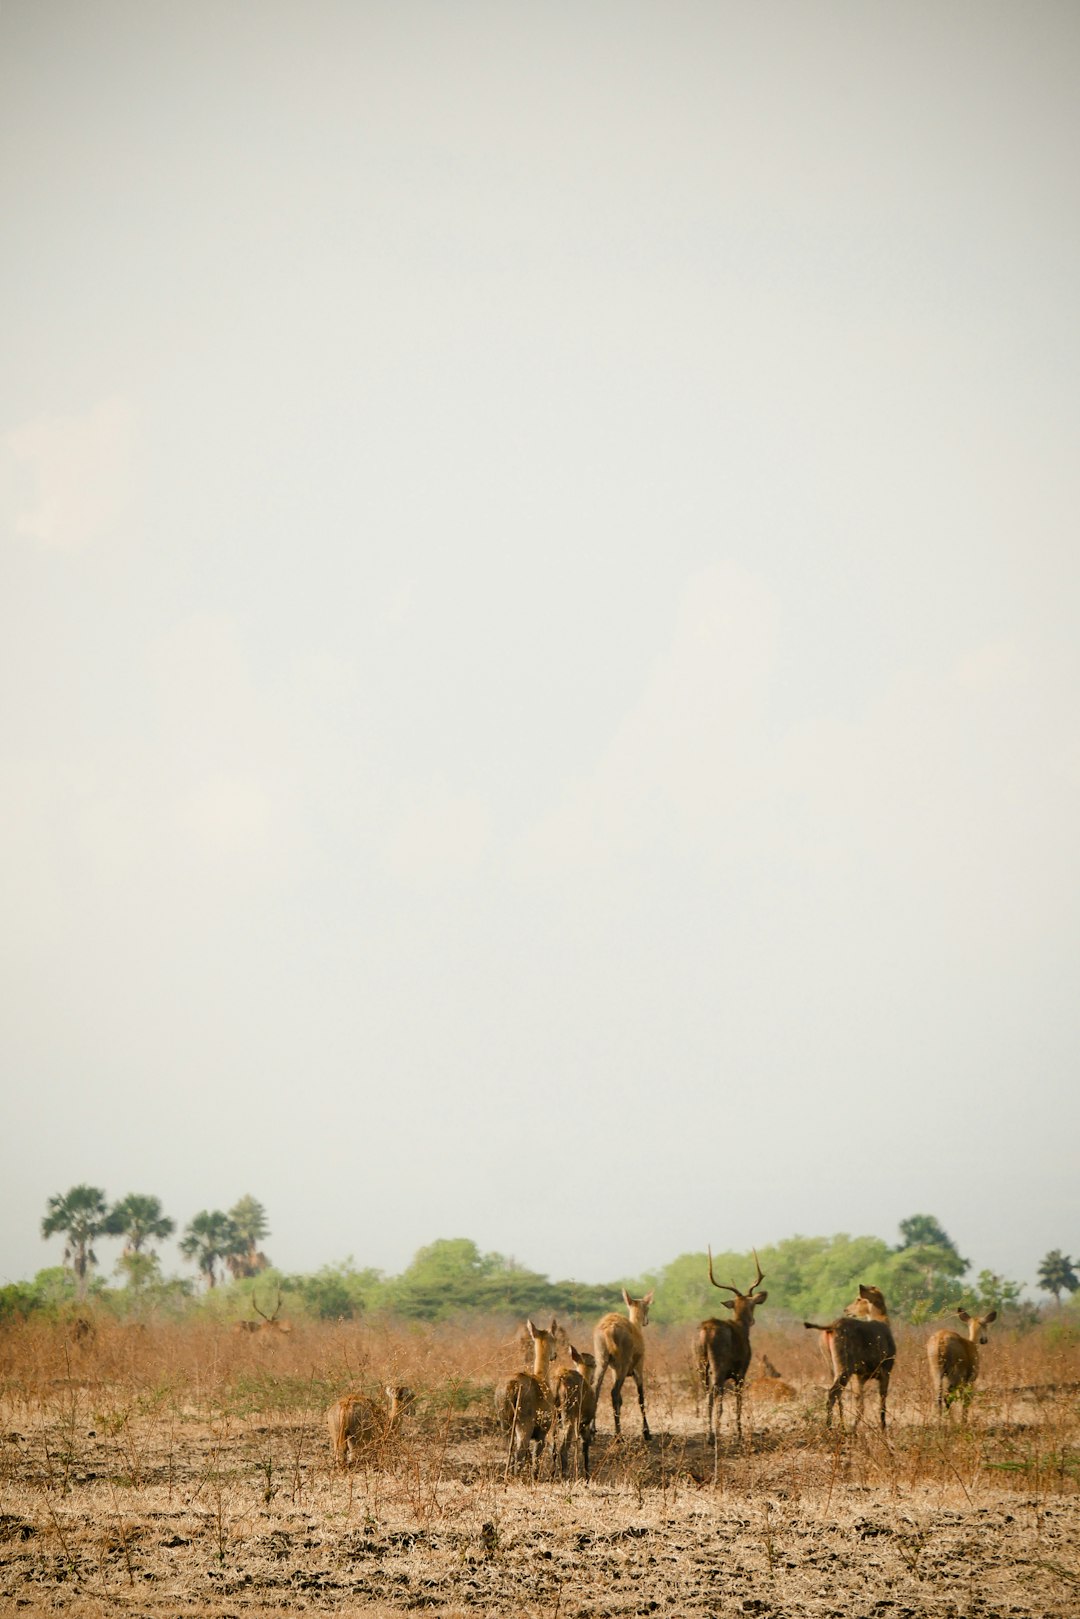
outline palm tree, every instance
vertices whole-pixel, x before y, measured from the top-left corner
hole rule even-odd
[[[257,1244],[270,1234],[264,1206],[249,1193],[238,1201],[228,1213],[236,1236],[235,1246],[225,1257],[227,1266],[235,1279],[254,1276],[267,1267],[269,1262],[265,1254],[259,1251]]]
[[[1063,1290],[1073,1294],[1080,1286],[1080,1279],[1077,1275],[1072,1259],[1058,1250],[1052,1250],[1045,1257],[1041,1263],[1037,1272],[1039,1288],[1052,1293],[1056,1303],[1060,1303],[1060,1296]]]
[[[160,1200],[152,1195],[132,1193],[114,1205],[109,1212],[107,1228],[110,1234],[124,1236],[124,1254],[141,1253],[150,1240],[165,1240],[175,1231],[175,1222],[163,1214]]]
[[[70,1189],[67,1194],[58,1194],[48,1199],[47,1213],[42,1222],[42,1237],[48,1238],[59,1232],[65,1233],[64,1263],[71,1265],[76,1277],[78,1297],[85,1298],[90,1268],[98,1262],[91,1244],[98,1236],[108,1232],[105,1192],[101,1189],[82,1184]]]
[[[216,1264],[234,1249],[237,1240],[234,1226],[229,1216],[220,1210],[204,1211],[197,1213],[189,1223],[179,1244],[181,1254],[195,1262],[201,1273],[206,1277],[209,1288],[213,1288],[217,1281]]]

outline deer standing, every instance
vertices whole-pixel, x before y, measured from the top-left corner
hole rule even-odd
[[[403,1413],[413,1399],[412,1391],[400,1385],[387,1385],[384,1391],[389,1402],[388,1408],[365,1394],[353,1394],[342,1397],[327,1412],[327,1424],[335,1459],[339,1467],[345,1468],[380,1460],[385,1453],[388,1443],[399,1427]]]
[[[730,1380],[735,1386],[737,1434],[741,1439],[741,1411],[744,1382],[751,1358],[750,1332],[753,1324],[755,1308],[767,1299],[767,1292],[756,1292],[764,1276],[755,1249],[754,1254],[757,1277],[745,1294],[733,1284],[720,1284],[715,1281],[710,1245],[709,1252],[709,1280],[715,1287],[733,1292],[735,1298],[722,1304],[733,1312],[733,1320],[710,1318],[700,1323],[697,1336],[696,1353],[699,1370],[708,1400],[707,1424],[710,1443],[717,1446],[725,1384]],[[714,1402],[717,1407],[714,1422]]]
[[[995,1309],[981,1319],[961,1308],[956,1312],[969,1330],[966,1338],[953,1330],[943,1329],[934,1333],[926,1343],[932,1389],[936,1396],[939,1415],[951,1409],[952,1400],[958,1392],[971,1388],[977,1378],[979,1369],[979,1346],[988,1343],[987,1327],[998,1317]]]
[[[569,1351],[575,1367],[561,1369],[556,1377],[554,1391],[554,1422],[552,1444],[552,1467],[554,1471],[557,1456],[562,1478],[566,1478],[570,1451],[580,1445],[584,1477],[590,1479],[589,1454],[592,1435],[595,1427],[596,1399],[591,1380],[596,1366],[595,1356],[587,1352],[581,1353],[571,1344]]]
[[[555,1413],[547,1369],[556,1349],[557,1322],[553,1319],[549,1330],[536,1327],[530,1318],[526,1323],[534,1352],[533,1371],[516,1373],[498,1390],[497,1405],[503,1428],[510,1435],[506,1469],[516,1473],[532,1451],[534,1480],[538,1474],[541,1455]]]
[[[631,1298],[624,1287],[622,1294],[630,1319],[614,1312],[603,1316],[594,1330],[594,1351],[598,1370],[595,1397],[598,1407],[604,1378],[610,1365],[614,1379],[611,1396],[616,1439],[620,1437],[620,1416],[623,1384],[628,1374],[636,1383],[642,1422],[642,1436],[647,1442],[651,1437],[646,1417],[643,1380],[645,1346],[643,1328],[648,1322],[648,1311],[654,1295],[652,1290],[640,1299]]]
[[[849,1380],[854,1379],[856,1387],[856,1426],[861,1417],[864,1388],[867,1382],[877,1379],[880,1396],[880,1424],[884,1431],[886,1424],[886,1403],[890,1377],[895,1365],[896,1348],[883,1295],[876,1287],[860,1285],[859,1296],[868,1308],[867,1316],[844,1314],[828,1325],[803,1322],[806,1328],[824,1333],[830,1353],[834,1380],[828,1392],[826,1425],[831,1426],[833,1410]]]

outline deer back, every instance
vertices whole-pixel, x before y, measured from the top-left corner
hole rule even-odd
[[[732,1378],[740,1382],[744,1379],[751,1360],[751,1350],[748,1330],[743,1322],[710,1317],[699,1325],[697,1348],[699,1364],[708,1366],[710,1375],[717,1387]]]
[[[374,1451],[387,1437],[391,1424],[391,1414],[365,1394],[352,1394],[339,1399],[327,1412],[327,1423],[334,1452],[339,1464],[344,1465],[365,1451]]]
[[[891,1371],[895,1361],[896,1345],[888,1320],[866,1319],[854,1317],[840,1317],[831,1329],[830,1348],[836,1374],[843,1372],[861,1379],[872,1378],[882,1370]]]

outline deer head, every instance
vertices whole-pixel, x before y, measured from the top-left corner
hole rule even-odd
[[[709,1278],[712,1284],[719,1289],[730,1291],[735,1295],[734,1299],[723,1301],[723,1306],[734,1312],[737,1321],[748,1325],[752,1323],[754,1309],[768,1298],[767,1291],[760,1292],[756,1291],[764,1277],[756,1251],[753,1250],[757,1274],[749,1289],[744,1293],[734,1284],[719,1283],[715,1278],[710,1244],[708,1252],[709,1260]]]

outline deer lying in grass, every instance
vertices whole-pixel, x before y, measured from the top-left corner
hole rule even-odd
[[[399,1428],[402,1416],[413,1400],[412,1390],[398,1385],[387,1385],[384,1391],[389,1403],[385,1406],[365,1394],[353,1394],[342,1397],[327,1411],[327,1424],[336,1463],[340,1468],[350,1468],[359,1465],[377,1465],[384,1460],[391,1440]]]
[[[833,1410],[849,1380],[854,1379],[856,1388],[856,1426],[861,1418],[864,1388],[867,1382],[877,1379],[880,1395],[880,1423],[883,1431],[886,1425],[886,1404],[890,1377],[895,1365],[896,1348],[883,1295],[876,1287],[860,1285],[860,1299],[869,1308],[866,1316],[844,1314],[828,1325],[804,1322],[806,1328],[823,1333],[830,1352],[834,1380],[828,1392],[826,1425],[831,1425]]]
[[[710,1245],[709,1252],[709,1280],[715,1287],[733,1292],[734,1300],[724,1301],[724,1306],[733,1312],[733,1320],[710,1318],[700,1323],[697,1336],[696,1354],[699,1371],[708,1398],[707,1427],[710,1442],[716,1446],[722,1415],[724,1387],[730,1380],[735,1388],[737,1433],[741,1439],[741,1416],[743,1387],[751,1357],[750,1334],[755,1308],[767,1299],[768,1293],[755,1291],[764,1278],[755,1249],[754,1254],[757,1276],[745,1294],[733,1284],[720,1284],[715,1281]]]
[[[509,1435],[507,1471],[518,1472],[531,1452],[533,1477],[538,1477],[540,1459],[555,1412],[548,1374],[549,1364],[556,1351],[557,1322],[553,1319],[549,1330],[536,1327],[530,1318],[525,1325],[533,1344],[534,1362],[532,1373],[520,1372],[508,1379],[497,1394],[497,1408],[504,1431]]]
[[[253,1291],[251,1300],[254,1311],[261,1319],[257,1321],[251,1320],[243,1320],[236,1322],[233,1329],[236,1334],[252,1334],[263,1332],[287,1334],[293,1330],[290,1321],[279,1319],[282,1297],[279,1289],[276,1303],[273,1313],[269,1316],[259,1307]]]
[[[988,1327],[997,1319],[997,1310],[992,1310],[982,1319],[961,1308],[956,1312],[969,1329],[967,1338],[951,1329],[943,1329],[934,1333],[927,1342],[927,1350],[931,1383],[936,1398],[939,1415],[950,1409],[954,1398],[971,1389],[977,1379],[979,1368],[979,1346],[988,1343]]]
[[[598,1370],[595,1398],[598,1407],[604,1378],[610,1365],[614,1378],[611,1396],[616,1440],[621,1437],[620,1422],[623,1383],[629,1374],[636,1383],[642,1422],[642,1436],[647,1442],[651,1437],[645,1410],[643,1375],[645,1348],[643,1329],[648,1322],[648,1311],[654,1295],[652,1290],[640,1299],[631,1298],[624,1287],[622,1294],[630,1319],[614,1312],[602,1316],[594,1331],[594,1352]]]
[[[755,1399],[778,1402],[795,1399],[795,1390],[783,1379],[782,1375],[767,1356],[763,1355],[761,1361],[761,1369],[757,1376],[747,1385]]]
[[[588,1481],[590,1477],[589,1454],[592,1435],[595,1427],[596,1402],[592,1381],[596,1363],[593,1355],[587,1352],[581,1353],[572,1344],[569,1351],[575,1367],[561,1369],[557,1375],[554,1388],[554,1422],[552,1442],[552,1466],[553,1474],[557,1456],[561,1477],[566,1478],[570,1452],[580,1447],[584,1477]]]

